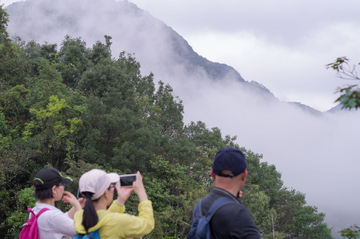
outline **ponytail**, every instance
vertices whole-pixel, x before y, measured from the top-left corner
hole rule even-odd
[[[94,194],[95,193],[86,192],[82,192],[86,199],[86,201],[84,209],[82,225],[83,225],[87,233],[88,231],[88,229],[96,225],[98,221],[98,216],[92,202],[91,198]],[[92,201],[98,201],[98,199],[94,200]]]

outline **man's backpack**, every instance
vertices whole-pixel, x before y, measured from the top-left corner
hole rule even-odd
[[[29,220],[24,224],[20,234],[20,239],[39,239],[37,221],[38,217],[43,213],[48,210],[49,210],[48,208],[44,208],[40,210],[40,211],[36,216],[34,212],[31,208],[28,208],[28,210],[31,214],[31,216]]]
[[[190,231],[188,235],[188,239],[211,239],[210,224],[209,224],[212,217],[219,208],[229,203],[231,203],[235,201],[229,198],[223,197],[213,203],[205,216],[203,214],[201,208],[202,199],[198,202],[194,209],[194,212],[192,225]]]
[[[99,230],[97,230],[92,232],[91,232],[87,234],[75,234],[75,236],[71,239],[100,239],[100,235]]]

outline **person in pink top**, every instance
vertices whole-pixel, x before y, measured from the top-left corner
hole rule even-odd
[[[37,174],[34,180],[35,194],[35,198],[39,199],[34,208],[33,209],[35,215],[45,208],[49,209],[40,215],[37,221],[38,223],[38,227],[39,239],[47,239],[51,238],[56,239],[66,239],[74,237],[75,232],[73,220],[75,212],[81,210],[85,200],[81,199],[77,200],[75,196],[69,192],[64,191],[65,186],[71,183],[72,179],[68,177],[63,177],[57,169],[49,167],[47,167],[40,170]],[[70,203],[73,207],[69,211],[65,213],[55,207],[55,201],[58,201],[61,200],[66,203]],[[30,219],[31,214],[29,216]]]

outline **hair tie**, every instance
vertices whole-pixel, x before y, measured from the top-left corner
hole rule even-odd
[[[91,199],[94,194],[89,192],[81,192],[81,193],[86,199],[90,199],[91,201]]]

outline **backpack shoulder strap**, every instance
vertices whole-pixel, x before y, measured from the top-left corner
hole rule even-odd
[[[200,214],[202,217],[201,211],[201,207],[200,209],[201,200],[203,199],[200,199],[197,203],[193,211],[193,218],[197,218]]]
[[[232,203],[236,203],[235,201],[231,199],[226,197],[221,197],[223,198],[220,198],[213,203],[210,208],[206,215],[206,219],[209,223],[212,217],[218,209],[227,204]]]
[[[43,213],[48,210],[49,210],[51,209],[45,208],[41,209],[38,214],[35,215],[34,210],[31,208],[26,209],[31,213],[31,217],[36,216],[37,219],[42,213]]]
[[[199,209],[199,216],[202,217],[203,217],[202,208],[201,210],[202,206],[202,200],[201,198],[198,205]]]
[[[51,210],[47,208],[43,208],[43,210],[42,208],[36,216],[37,218],[43,213],[49,210]]]
[[[100,235],[99,230],[98,228],[97,230],[86,234],[77,234],[77,233],[71,238],[74,239],[100,239]]]
[[[32,208],[29,208],[27,209],[31,214],[30,218],[33,218],[31,217],[36,216]]]

